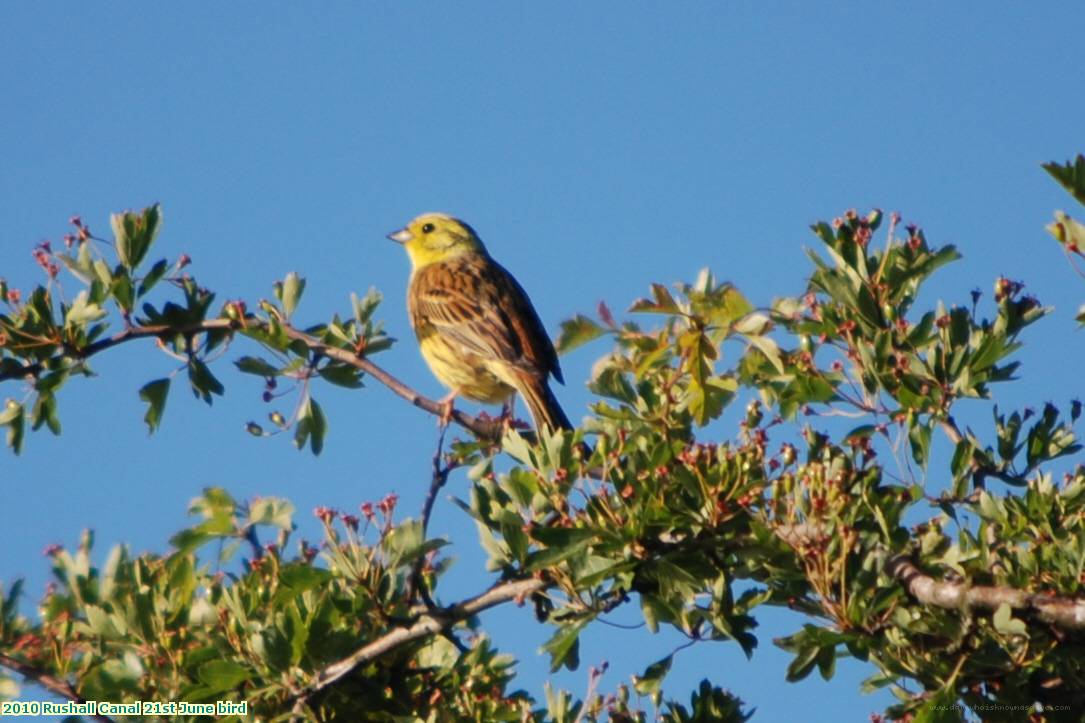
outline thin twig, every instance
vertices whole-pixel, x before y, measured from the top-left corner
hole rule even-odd
[[[599,683],[609,667],[608,661],[604,661],[599,667],[592,666],[589,670],[588,683],[587,690],[580,711],[575,719],[573,723],[579,723],[583,720],[594,697],[596,696]]]
[[[430,487],[423,505],[421,517],[422,529],[424,538],[430,520],[437,493],[447,482],[449,474],[453,468],[454,464],[442,465],[443,443],[448,425],[441,425],[436,450],[432,459],[432,475]]]
[[[1075,273],[1085,279],[1085,273],[1079,267],[1071,252],[1065,244],[1059,244],[1061,245],[1069,263]]]
[[[81,696],[65,681],[48,674],[34,666],[0,652],[0,665],[20,674],[25,678],[62,697],[79,704],[86,703],[86,699]],[[104,715],[93,714],[89,718],[104,723],[112,723],[112,719]]]
[[[293,723],[296,721],[304,720],[304,715],[307,702],[307,696],[299,696],[296,700],[291,712],[290,722]]]
[[[438,438],[437,447],[432,459],[432,474],[429,489],[422,508],[421,519],[422,538],[425,542],[429,522],[438,492],[447,483],[450,472],[454,468],[454,464],[442,465],[442,458],[443,446],[447,425],[441,423]],[[422,554],[414,564],[407,586],[406,593],[409,602],[413,602],[416,594],[420,595],[428,609],[435,609],[436,605],[431,598],[422,578],[422,574],[426,561],[426,556]]]

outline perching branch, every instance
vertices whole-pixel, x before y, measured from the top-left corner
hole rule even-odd
[[[151,338],[164,338],[178,334],[192,335],[214,331],[229,330],[235,332],[265,324],[259,318],[249,315],[242,322],[223,318],[211,319],[179,328],[167,325],[131,326],[114,335],[94,342],[80,349],[68,348],[63,356],[82,361],[121,344],[138,339]],[[440,416],[444,410],[443,405],[418,393],[369,360],[350,351],[328,345],[316,338],[281,321],[281,327],[288,338],[302,343],[309,349],[324,356],[359,369],[383,384],[400,397],[435,416]],[[504,432],[500,422],[487,421],[454,409],[450,419],[482,439],[499,440]],[[35,378],[48,368],[48,362],[39,362],[24,365],[18,369],[0,370],[0,382],[16,379]]]
[[[444,405],[421,395],[366,358],[340,348],[327,345],[315,338],[283,322],[282,329],[288,338],[302,342],[311,350],[319,352],[327,357],[352,366],[366,373],[415,406],[439,417],[445,412]],[[501,423],[487,421],[453,409],[451,419],[481,438],[499,440],[504,432]]]
[[[959,609],[963,607],[974,609],[995,610],[1004,604],[1015,610],[1031,613],[1038,619],[1065,629],[1085,629],[1085,600],[1031,593],[1007,587],[991,586],[973,586],[966,583],[939,581],[924,573],[905,556],[897,556],[887,563],[886,570],[891,576],[900,581],[912,596],[925,604],[947,609]]]
[[[7,668],[22,675],[25,679],[33,681],[47,690],[76,703],[87,703],[86,699],[81,696],[65,681],[48,674],[29,664],[2,653],[0,653],[0,666]],[[106,723],[112,723],[112,719],[107,716],[95,714],[89,718]]]

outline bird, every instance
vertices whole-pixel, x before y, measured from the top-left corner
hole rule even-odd
[[[555,349],[525,290],[510,273],[491,257],[478,234],[465,222],[444,213],[425,213],[414,218],[403,228],[388,234],[388,238],[404,246],[412,266],[407,295],[408,315],[423,356],[432,372],[451,391],[441,402],[445,409],[440,422],[446,426],[452,414],[454,400],[460,396],[479,403],[503,403],[503,419],[511,414],[513,395],[518,392],[526,404],[537,430],[549,432],[574,428],[548,384],[550,377],[564,383]]]

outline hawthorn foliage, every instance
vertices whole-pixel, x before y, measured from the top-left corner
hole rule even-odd
[[[1012,279],[997,279],[993,296],[924,308],[919,293],[930,275],[959,257],[953,247],[933,247],[921,230],[875,211],[816,224],[808,289],[760,309],[706,270],[692,284],[654,285],[620,322],[606,306],[563,323],[558,346],[608,345],[588,384],[597,399],[580,429],[541,438],[458,412],[454,420],[471,433],[435,465],[432,495],[455,469],[465,470],[471,493],[455,503],[475,520],[488,561],[475,596],[454,602],[441,596],[445,541],[427,537],[428,512],[407,518],[391,496],[352,515],[321,508],[322,547],[292,541],[294,509],[285,499],[235,500],[223,489],[209,489],[190,506],[194,524],[170,538],[170,553],[133,555],[122,545],[97,561],[89,532],[75,550],[50,550],[55,579],[33,620],[19,614],[20,581],[0,590],[0,696],[17,699],[24,678],[72,700],[247,700],[251,714],[267,720],[588,720],[745,721],[752,713],[737,696],[705,681],[684,700],[663,699],[671,654],[625,683],[601,691],[602,670],[591,669],[584,699],[548,688],[541,697],[515,687],[515,663],[484,630],[479,614],[496,605],[515,603],[553,634],[544,647],[554,669],[579,667],[579,634],[620,606],[638,607],[649,633],[670,626],[696,644],[723,640],[753,654],[759,608],[768,604],[793,610],[796,632],[773,642],[794,655],[781,678],[832,677],[837,659],[851,655],[871,665],[864,689],[890,687],[899,700],[885,719],[963,721],[969,708],[986,720],[1078,720],[1085,705],[1085,607],[1077,602],[1085,579],[1085,468],[1076,465],[1079,406],[993,411],[989,427],[960,426],[953,414],[962,400],[988,400],[993,386],[1013,381],[1022,332],[1050,311]],[[178,360],[177,373],[142,386],[148,429],[156,430],[178,375],[207,403],[224,391],[219,360],[228,341],[248,340],[252,351],[234,361],[237,370],[264,378],[269,395],[285,380],[297,384],[295,410],[248,429],[258,436],[289,429],[297,447],[321,452],[329,422],[312,393],[323,383],[354,390],[369,376],[430,413],[439,411],[372,361],[391,344],[376,316],[381,296],[354,297],[348,313],[303,329],[292,322],[305,282],[292,273],[274,287],[274,302],[220,302],[190,274],[187,259],[149,261],[161,223],[160,208],[113,215],[111,242],[98,238],[77,218],[63,249],[41,246],[34,254],[48,281],[24,294],[0,280],[0,380],[12,394],[0,414],[13,453],[38,429],[60,434],[59,400],[65,384],[89,375],[94,355],[149,340]],[[1074,261],[1084,253],[1085,227],[1061,212],[1049,229]],[[1057,181],[1085,204],[1085,159],[1046,166]],[[81,290],[68,299],[56,281],[66,273]]]

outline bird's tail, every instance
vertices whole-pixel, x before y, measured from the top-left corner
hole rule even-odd
[[[517,390],[524,400],[532,417],[537,430],[546,430],[549,434],[558,429],[571,430],[573,427],[550,388],[546,380],[524,376],[520,377]]]

